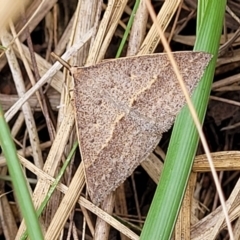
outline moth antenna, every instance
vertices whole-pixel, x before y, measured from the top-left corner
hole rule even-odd
[[[66,68],[71,72],[71,65],[69,63],[64,60],[59,56],[53,52],[51,52],[51,56],[53,57],[58,61]]]

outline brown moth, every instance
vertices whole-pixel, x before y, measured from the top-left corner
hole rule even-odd
[[[75,83],[75,96],[76,118],[78,135],[81,153],[85,168],[86,181],[90,197],[94,204],[98,204],[112,191],[116,189],[155,148],[162,136],[162,133],[168,130],[173,123],[176,116],[185,103],[185,98],[183,95],[175,74],[169,61],[168,56],[164,53],[130,57],[105,61],[89,67],[71,68]],[[203,74],[204,70],[211,59],[211,55],[203,52],[177,52],[173,54],[185,83],[189,92],[192,93]]]

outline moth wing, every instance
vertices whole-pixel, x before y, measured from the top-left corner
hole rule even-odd
[[[76,68],[73,74],[75,82],[75,96],[76,118],[79,142],[83,161],[84,161],[86,181],[91,199],[95,204],[99,204],[109,193],[117,188],[151,152],[158,143],[163,133],[169,129],[178,113],[185,103],[185,99],[182,93],[178,82],[166,54],[153,54],[141,56],[122,58],[108,61],[88,67],[80,68]],[[210,54],[199,52],[177,52],[174,56],[178,65],[184,81],[190,93],[192,93],[203,74],[204,70],[211,58]]]

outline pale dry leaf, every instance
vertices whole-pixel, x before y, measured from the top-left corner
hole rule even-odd
[[[22,8],[23,10],[25,5],[30,1],[28,0],[10,0],[6,1],[4,0],[0,0],[0,14],[1,18],[0,25],[0,35],[2,31],[2,30],[6,28],[10,20],[14,20],[20,15]]]

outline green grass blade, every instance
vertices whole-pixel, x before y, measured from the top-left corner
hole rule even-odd
[[[66,160],[60,170],[57,176],[52,184],[52,185],[47,194],[44,200],[41,204],[39,208],[37,210],[37,216],[39,217],[42,213],[44,209],[49,201],[52,195],[60,181],[63,175],[66,170],[66,169],[70,162],[78,146],[78,142],[75,142],[75,143],[72,148]],[[20,239],[23,240],[27,238],[28,236],[27,232],[25,231],[22,235]]]
[[[7,164],[8,168],[12,181],[16,197],[19,204],[20,210],[24,218],[27,229],[30,239],[34,240],[37,239],[41,240],[43,237],[41,229],[38,220],[32,201],[27,185],[17,154],[16,148],[11,136],[9,128],[5,120],[1,105],[0,105],[0,130],[1,128],[0,135],[0,141],[3,153],[6,159]]]
[[[134,7],[129,20],[127,26],[127,27],[125,31],[121,42],[116,55],[116,58],[119,58],[123,50],[123,48],[127,40],[127,38],[130,32],[133,22],[134,18],[140,2],[140,0],[136,0]]]
[[[141,239],[153,240],[158,239],[165,240],[170,238],[174,227],[184,194],[190,172],[199,140],[198,134],[191,116],[187,107],[184,108],[176,119],[163,170],[157,189],[146,220],[141,235]],[[219,45],[220,38],[222,30],[222,25],[225,11],[226,1],[211,0],[201,6],[201,1],[199,1],[199,6],[205,9],[199,10],[201,14],[198,24],[197,31],[198,34],[194,50],[203,51],[214,54],[214,56],[196,90],[193,95],[192,99],[200,120],[202,122],[204,118],[208,102],[212,81],[214,74],[215,66]]]

